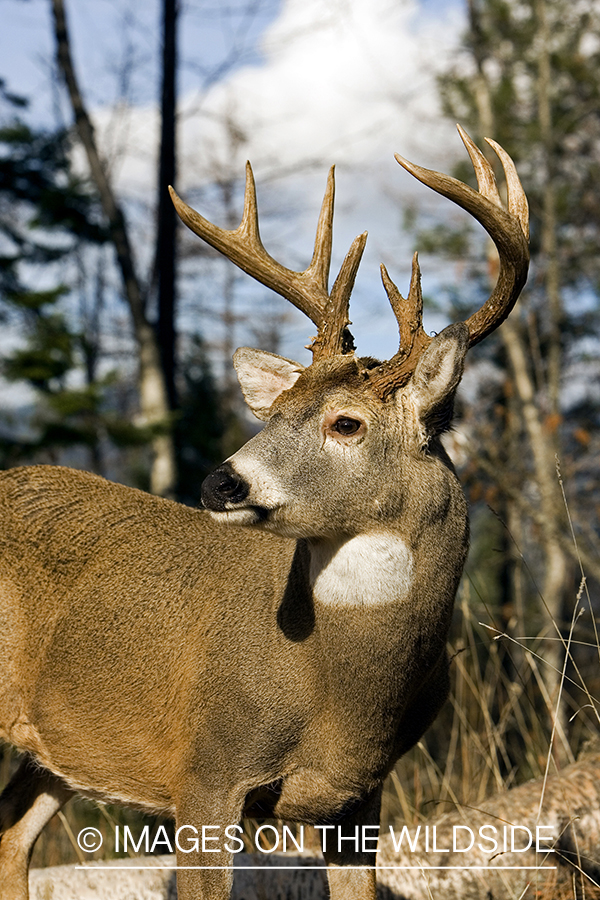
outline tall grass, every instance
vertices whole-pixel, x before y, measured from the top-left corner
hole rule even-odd
[[[399,761],[385,786],[383,824],[418,823],[460,805],[477,806],[492,793],[503,791],[532,778],[540,778],[574,760],[584,741],[600,733],[600,667],[596,623],[589,607],[582,607],[581,589],[575,598],[572,622],[555,624],[557,632],[530,635],[515,622],[510,634],[503,629],[467,576],[461,587],[449,648],[451,656],[452,690],[448,703],[424,737]],[[559,678],[559,696],[551,696],[547,689],[545,649],[550,641],[562,641],[565,664]],[[557,715],[562,706],[567,715]],[[560,723],[565,720],[568,730]]]

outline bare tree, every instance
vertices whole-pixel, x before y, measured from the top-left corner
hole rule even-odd
[[[92,123],[81,93],[72,58],[64,4],[63,0],[52,0],[52,8],[58,66],[66,85],[74,116],[76,130],[87,157],[91,175],[98,191],[109,228],[123,282],[124,292],[131,312],[134,334],[139,353],[139,372],[138,376],[141,417],[144,425],[152,431],[153,457],[150,484],[152,492],[161,495],[169,495],[174,491],[176,473],[173,443],[171,432],[167,386],[162,368],[160,352],[154,328],[147,318],[144,292],[136,268],[125,216],[112,187],[107,168],[99,152]]]

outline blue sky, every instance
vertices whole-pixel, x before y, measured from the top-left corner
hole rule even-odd
[[[160,3],[125,0],[67,0],[67,13],[73,41],[73,50],[80,75],[85,85],[88,102],[94,106],[112,102],[119,91],[119,82],[129,46],[136,71],[131,78],[131,101],[137,104],[148,104],[157,97],[157,52],[159,37]],[[264,31],[281,13],[284,0],[233,0],[223,3],[218,0],[183,0],[179,34],[181,55],[179,89],[181,94],[205,86],[210,80],[225,77],[234,69],[247,64],[259,65],[262,57],[260,42]],[[32,113],[38,121],[52,121],[53,115],[48,89],[49,70],[52,65],[53,53],[49,0],[0,0],[0,16],[2,23],[0,34],[0,73],[11,89],[30,98]],[[463,7],[463,0],[417,0],[417,19],[422,22],[433,21]]]
[[[136,2],[130,0],[72,0],[66,4],[76,64],[85,85],[88,101],[93,105],[102,105],[113,100],[118,91],[118,82],[129,44],[135,61],[131,98],[134,103],[148,103],[156,98],[160,8],[158,2]],[[279,0],[260,0],[256,13],[227,15],[218,1],[187,0],[183,5],[180,30],[180,42],[183,65],[180,74],[180,89],[184,92],[206,80],[199,64],[208,71],[216,71],[236,43],[240,48],[240,64],[258,61],[257,42],[263,30],[276,15],[280,5]],[[47,95],[48,69],[52,63],[53,51],[49,0],[0,0],[2,24],[0,73],[12,87],[30,98],[33,112],[38,119],[52,117]],[[236,1],[231,6],[249,6]]]

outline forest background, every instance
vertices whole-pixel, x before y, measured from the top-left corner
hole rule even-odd
[[[351,305],[359,353],[389,359],[398,345],[377,271],[382,260],[402,288],[414,249],[421,253],[428,332],[465,317],[487,297],[497,261],[481,229],[465,215],[414,182],[393,162],[393,152],[474,182],[452,123],[459,121],[482,147],[485,135],[497,139],[514,158],[532,207],[532,269],[523,298],[498,334],[471,352],[448,446],[470,501],[473,537],[452,638],[454,678],[452,701],[425,740],[400,763],[390,781],[383,815],[421,822],[435,803],[478,803],[489,793],[565,765],[598,730],[599,648],[596,618],[600,578],[599,381],[600,279],[600,4],[595,0],[183,0],[139,4],[129,0],[0,0],[2,54],[0,113],[0,385],[0,464],[4,467],[31,462],[74,465],[196,506],[205,472],[240,446],[258,427],[245,413],[229,361],[236,346],[248,344],[306,362],[310,324],[278,297],[254,283],[177,224],[165,191],[168,183],[213,222],[232,228],[240,221],[245,159],[255,166],[263,240],[273,256],[295,270],[307,266],[327,168],[337,165],[334,266],[354,235],[368,228],[371,234]],[[86,815],[111,828],[122,812],[78,807],[60,814],[37,845],[37,864],[78,858],[71,836]],[[4,781],[13,762],[5,751],[1,772]]]

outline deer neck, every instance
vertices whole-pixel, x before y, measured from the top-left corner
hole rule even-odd
[[[309,581],[316,604],[328,606],[365,607],[401,602],[410,595],[413,577],[413,556],[405,541],[397,534],[381,530],[356,535],[309,541]]]

